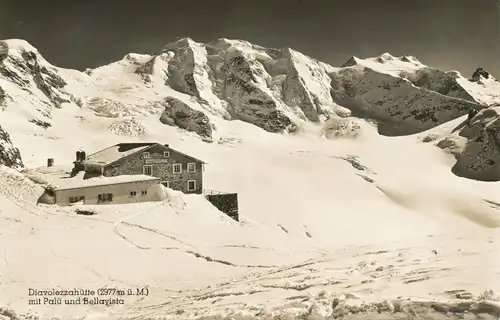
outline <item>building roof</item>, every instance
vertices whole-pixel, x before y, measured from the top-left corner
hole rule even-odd
[[[163,145],[159,143],[120,143],[87,156],[85,162],[91,164],[100,165],[104,166],[115,162],[123,158],[133,154],[137,152],[144,151],[150,147],[154,145],[158,145],[166,147],[176,152],[200,162],[205,163],[205,162],[201,160],[188,155],[178,151],[172,148],[171,149],[167,143]]]
[[[56,191],[62,190],[73,189],[85,188],[99,186],[119,184],[134,182],[159,180],[161,179],[152,176],[144,175],[123,175],[111,177],[107,177],[101,176],[93,178],[85,179],[83,178],[85,173],[81,172],[72,178],[68,174],[52,175],[47,178],[48,186]]]
[[[92,163],[104,165],[112,163],[122,158],[145,149],[157,143],[120,143],[97,152],[87,156],[85,162]]]

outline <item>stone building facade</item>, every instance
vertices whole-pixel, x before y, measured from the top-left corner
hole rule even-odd
[[[149,144],[120,144],[113,146],[117,150],[116,155],[106,149],[89,156],[78,165],[83,168],[90,177],[97,175],[102,175],[106,177],[110,177],[122,175],[132,175],[136,174],[147,175],[159,178],[163,185],[172,189],[181,191],[185,193],[192,193],[201,194],[203,191],[203,178],[204,162],[171,148],[167,145],[156,143]]]

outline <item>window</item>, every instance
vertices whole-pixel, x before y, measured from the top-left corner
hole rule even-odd
[[[84,196],[75,196],[73,197],[69,197],[69,203],[75,203],[86,200]]]
[[[168,158],[170,156],[170,152],[168,151],[164,151],[163,153],[163,157],[166,158]]]
[[[113,195],[110,193],[105,193],[103,194],[98,194],[98,202],[111,202],[112,200]]]
[[[147,190],[144,190],[142,191],[141,192],[142,195],[147,195]]]
[[[147,158],[151,158],[151,156],[150,152],[144,152],[143,154],[143,158],[146,159]]]
[[[152,175],[152,165],[144,165],[143,168],[143,174],[146,175]]]
[[[194,163],[188,163],[187,168],[189,173],[190,172],[195,172],[196,170],[196,164]]]
[[[131,191],[130,194],[130,196],[136,196],[136,191]]]
[[[162,185],[166,187],[166,188],[170,188],[169,183],[169,181],[162,181],[162,183],[161,181]]]
[[[173,167],[173,173],[181,173],[182,171],[182,164],[174,164]]]
[[[196,188],[196,181],[194,180],[188,180],[187,183],[187,190],[190,191],[194,191]]]

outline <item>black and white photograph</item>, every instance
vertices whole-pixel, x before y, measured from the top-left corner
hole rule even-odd
[[[461,320],[500,320],[500,81],[500,0],[232,0],[186,1],[176,0],[36,1],[0,0],[0,320]]]

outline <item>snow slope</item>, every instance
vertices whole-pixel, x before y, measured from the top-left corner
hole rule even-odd
[[[415,136],[389,137],[378,134],[379,128],[370,122],[351,116],[330,97],[327,77],[340,71],[291,51],[274,51],[239,41],[222,39],[202,48],[187,40],[157,56],[128,54],[122,61],[84,73],[56,68],[67,84],[63,92],[71,92],[70,101],[58,107],[43,98],[35,85],[5,90],[12,97],[0,115],[0,123],[22,155],[25,171],[0,166],[0,305],[22,314],[36,314],[42,317],[110,319],[145,318],[192,319],[237,313],[263,319],[279,315],[305,313],[309,318],[357,316],[374,319],[373,311],[380,309],[385,318],[458,306],[492,319],[500,313],[494,292],[500,290],[499,185],[459,178],[450,171],[456,159],[430,144],[420,143]],[[213,207],[201,195],[186,195],[167,189],[168,200],[163,202],[93,207],[96,215],[76,215],[79,205],[62,208],[35,204],[43,189],[31,173],[50,157],[61,170],[69,170],[76,150],[93,152],[125,140],[115,132],[137,132],[126,136],[128,142],[162,142],[207,162],[203,185],[212,190],[238,192],[241,222],[235,222]],[[121,305],[28,305],[29,289],[95,289],[105,287],[123,290],[148,288],[149,295],[112,296],[125,300]],[[175,117],[163,100],[171,98],[186,104],[184,112],[204,112],[212,129],[212,143],[206,143],[197,132],[166,124],[159,119]],[[210,67],[168,71],[170,60],[203,61],[205,49]],[[41,105],[51,112],[45,119],[51,126],[28,123],[29,116],[41,116]],[[275,128],[291,128],[282,115],[295,122],[294,134],[273,134]],[[447,135],[461,118],[434,128]],[[466,102],[427,90],[436,99]],[[320,118],[333,111],[326,123],[315,124],[314,114]],[[249,101],[257,97],[267,105],[261,110]],[[283,99],[279,90],[292,90],[298,94]],[[2,78],[1,87],[15,86],[12,81]],[[402,94],[420,89],[410,83]],[[186,125],[187,129],[206,128],[197,123]],[[217,71],[226,76],[225,82],[218,82]],[[451,303],[447,307],[434,301]]]

